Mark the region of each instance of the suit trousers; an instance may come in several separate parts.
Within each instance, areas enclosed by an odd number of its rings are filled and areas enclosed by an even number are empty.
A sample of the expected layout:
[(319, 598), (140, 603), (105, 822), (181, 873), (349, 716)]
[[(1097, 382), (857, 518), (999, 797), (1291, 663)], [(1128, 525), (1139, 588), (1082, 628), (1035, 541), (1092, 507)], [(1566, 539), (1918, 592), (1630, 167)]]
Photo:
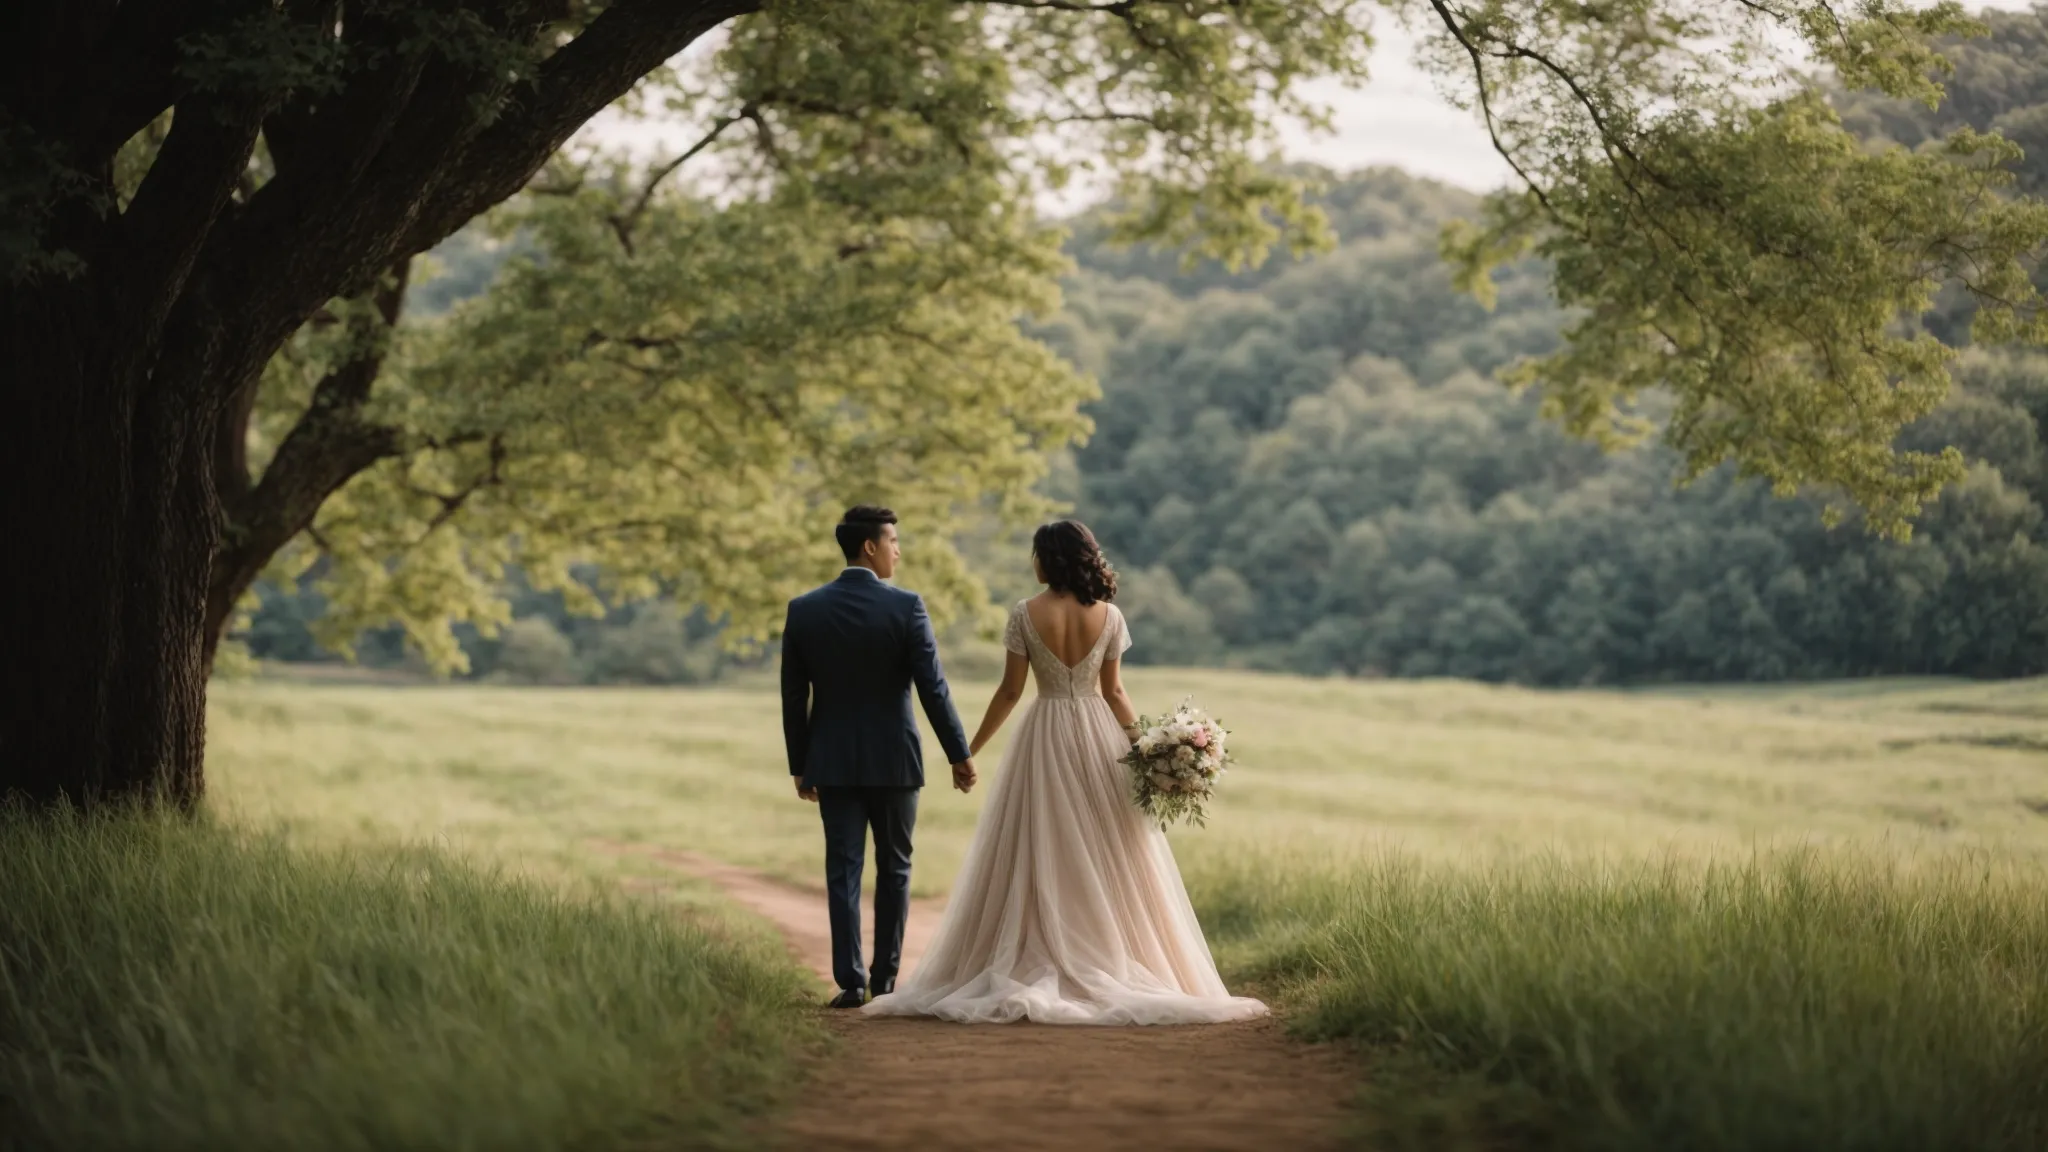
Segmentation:
[[(835, 983), (844, 991), (873, 985), (891, 987), (900, 968), (903, 936), (908, 911), (912, 840), (920, 789), (911, 787), (824, 786), (817, 789), (826, 842), (826, 873)], [(872, 973), (864, 967), (861, 944), (861, 894), (866, 842), (872, 830), (876, 851), (875, 934)]]

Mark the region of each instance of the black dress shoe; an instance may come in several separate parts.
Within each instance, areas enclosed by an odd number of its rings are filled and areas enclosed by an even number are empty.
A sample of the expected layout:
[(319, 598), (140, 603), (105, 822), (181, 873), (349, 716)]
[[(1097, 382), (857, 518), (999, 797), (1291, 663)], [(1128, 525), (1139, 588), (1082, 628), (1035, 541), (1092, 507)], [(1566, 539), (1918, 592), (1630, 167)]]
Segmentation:
[(893, 979), (874, 981), (870, 987), (871, 997), (877, 997), (894, 993), (894, 983)]
[(829, 1002), (829, 1007), (837, 1009), (860, 1008), (865, 1002), (866, 998), (864, 989), (855, 988), (842, 991), (834, 999)]

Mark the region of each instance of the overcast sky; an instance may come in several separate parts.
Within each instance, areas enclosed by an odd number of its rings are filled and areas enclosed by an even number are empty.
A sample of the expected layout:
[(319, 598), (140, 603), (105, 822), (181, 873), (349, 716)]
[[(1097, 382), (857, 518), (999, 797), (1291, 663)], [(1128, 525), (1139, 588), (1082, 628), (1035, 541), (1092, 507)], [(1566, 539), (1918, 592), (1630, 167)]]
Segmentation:
[[(1291, 154), (1341, 171), (1382, 163), (1476, 190), (1484, 190), (1505, 181), (1508, 173), (1473, 116), (1450, 105), (1436, 92), (1433, 80), (1412, 65), (1413, 42), (1389, 21), (1382, 25), (1372, 64), (1373, 82), (1357, 92), (1334, 91), (1331, 101), (1336, 110), (1335, 133), (1317, 138), (1297, 131), (1288, 142)], [(1967, 5), (1974, 9), (2030, 9), (2034, 0), (1990, 0)]]
[[(1314, 135), (1300, 128), (1284, 131), (1288, 158), (1314, 161), (1341, 172), (1374, 165), (1390, 165), (1476, 191), (1499, 185), (1508, 175), (1472, 114), (1453, 107), (1438, 94), (1433, 81), (1412, 63), (1413, 41), (1390, 19), (1381, 19), (1375, 27), (1377, 42), (1371, 64), (1372, 80), (1361, 89), (1348, 91), (1333, 85), (1317, 91), (1334, 110), (1333, 132)], [(691, 133), (682, 125), (626, 124), (600, 117), (587, 131), (601, 140), (668, 154), (686, 145)], [(2030, 8), (2034, 0), (1983, 0), (1968, 7), (2016, 10)]]

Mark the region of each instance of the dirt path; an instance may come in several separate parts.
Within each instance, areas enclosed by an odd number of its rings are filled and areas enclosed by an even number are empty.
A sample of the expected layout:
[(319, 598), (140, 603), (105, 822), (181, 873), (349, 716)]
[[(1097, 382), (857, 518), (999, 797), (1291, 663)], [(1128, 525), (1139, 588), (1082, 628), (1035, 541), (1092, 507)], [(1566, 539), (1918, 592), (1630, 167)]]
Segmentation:
[[(606, 850), (644, 856), (715, 884), (731, 899), (773, 923), (789, 943), (792, 955), (829, 984), (832, 980), (830, 928), (823, 889), (804, 889), (749, 870), (686, 851), (606, 843)], [(903, 976), (909, 975), (924, 952), (944, 908), (943, 901), (913, 900), (905, 928)], [(870, 891), (863, 903), (865, 940), (872, 941), (873, 909)]]
[[(878, 1018), (819, 1009), (842, 1042), (829, 1067), (816, 1070), (811, 1091), (784, 1126), (793, 1147), (922, 1152), (1090, 1152), (1127, 1149), (1202, 1152), (1333, 1149), (1341, 1147), (1346, 1101), (1356, 1089), (1358, 1071), (1340, 1052), (1289, 1041), (1272, 1020), (1216, 1026), (1129, 1028), (1058, 1027), (1027, 1024), (966, 1026), (933, 1020)], [(718, 884), (730, 897), (776, 924), (803, 962), (829, 980), (829, 938), (823, 894), (685, 852), (613, 845)], [(905, 947), (906, 976), (928, 944), (942, 904), (916, 900), (910, 912)]]

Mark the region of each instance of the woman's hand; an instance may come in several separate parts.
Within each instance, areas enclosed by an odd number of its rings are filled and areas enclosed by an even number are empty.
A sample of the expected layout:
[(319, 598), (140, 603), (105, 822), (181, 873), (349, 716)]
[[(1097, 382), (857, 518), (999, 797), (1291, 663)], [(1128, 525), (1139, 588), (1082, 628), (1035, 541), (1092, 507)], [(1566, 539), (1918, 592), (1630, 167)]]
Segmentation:
[(991, 699), (980, 726), (969, 744), (970, 756), (977, 754), (989, 744), (1017, 703), (1021, 700), (1023, 688), (1029, 665), (1025, 655), (1010, 651), (1007, 655), (1004, 677)]

